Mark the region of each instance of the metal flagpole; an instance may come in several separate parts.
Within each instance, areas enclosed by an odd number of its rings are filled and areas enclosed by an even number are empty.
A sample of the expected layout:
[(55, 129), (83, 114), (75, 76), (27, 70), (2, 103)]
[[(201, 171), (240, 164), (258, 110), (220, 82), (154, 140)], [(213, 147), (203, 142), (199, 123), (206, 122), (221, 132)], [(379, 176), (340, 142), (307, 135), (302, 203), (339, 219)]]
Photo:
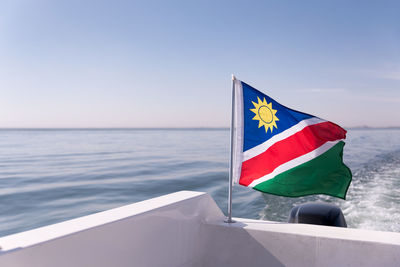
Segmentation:
[(229, 181), (228, 202), (228, 216), (226, 220), (224, 221), (227, 223), (232, 223), (236, 222), (232, 219), (232, 199), (233, 179), (233, 156), (234, 150), (233, 152), (234, 134), (234, 122), (235, 116), (234, 112), (235, 108), (235, 89), (234, 85), (235, 79), (236, 79), (234, 75), (232, 75), (232, 99), (231, 108), (232, 108), (231, 113), (231, 117), (230, 138), (230, 153), (229, 174)]

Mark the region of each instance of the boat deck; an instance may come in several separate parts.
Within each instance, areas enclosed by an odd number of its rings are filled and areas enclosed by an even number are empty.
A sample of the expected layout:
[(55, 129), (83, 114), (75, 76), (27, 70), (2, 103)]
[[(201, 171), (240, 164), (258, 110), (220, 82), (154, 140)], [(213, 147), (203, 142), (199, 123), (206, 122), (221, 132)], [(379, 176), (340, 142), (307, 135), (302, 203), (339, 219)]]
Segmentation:
[(232, 224), (224, 223), (225, 216), (208, 194), (199, 192), (183, 191), (48, 226), (0, 238), (0, 266), (41, 266), (159, 266), (400, 266), (400, 233), (395, 233), (302, 224), (294, 224), (234, 218), (237, 222)]

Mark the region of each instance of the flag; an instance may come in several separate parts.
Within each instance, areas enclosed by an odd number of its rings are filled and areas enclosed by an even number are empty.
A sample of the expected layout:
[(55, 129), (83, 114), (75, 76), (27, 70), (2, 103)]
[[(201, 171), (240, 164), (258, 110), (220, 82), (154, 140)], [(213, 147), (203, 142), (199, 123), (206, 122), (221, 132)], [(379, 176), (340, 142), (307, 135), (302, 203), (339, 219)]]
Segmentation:
[(256, 190), (267, 193), (281, 196), (294, 197), (317, 194), (324, 194), (345, 199), (352, 177), (351, 171), (343, 162), (343, 149), (347, 131), (335, 124), (315, 116), (294, 110), (280, 104), (273, 99), (240, 80), (234, 79), (234, 140), (232, 149), (233, 157), (233, 180), (244, 186), (251, 187)]

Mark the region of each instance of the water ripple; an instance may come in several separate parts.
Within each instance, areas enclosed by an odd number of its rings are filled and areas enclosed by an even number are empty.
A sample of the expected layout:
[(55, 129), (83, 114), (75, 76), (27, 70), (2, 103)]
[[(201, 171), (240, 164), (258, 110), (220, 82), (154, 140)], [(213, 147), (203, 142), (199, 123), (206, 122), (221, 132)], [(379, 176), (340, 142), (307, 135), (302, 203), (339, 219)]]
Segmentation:
[[(220, 208), (225, 212), (227, 206), (229, 145), (229, 130), (130, 130), (0, 130), (0, 204), (0, 236), (54, 223), (162, 195), (182, 190), (204, 191), (210, 193)], [(351, 227), (395, 231), (399, 231), (400, 211), (400, 139), (399, 131), (386, 131), (349, 131), (349, 137), (345, 149), (345, 161), (352, 168), (354, 176), (348, 195), (348, 200), (344, 201), (325, 196), (314, 196), (299, 198), (286, 198), (263, 194), (248, 188), (240, 186), (234, 186), (233, 216), (280, 221), (286, 221), (290, 209), (296, 204), (315, 200), (335, 203), (341, 206)]]

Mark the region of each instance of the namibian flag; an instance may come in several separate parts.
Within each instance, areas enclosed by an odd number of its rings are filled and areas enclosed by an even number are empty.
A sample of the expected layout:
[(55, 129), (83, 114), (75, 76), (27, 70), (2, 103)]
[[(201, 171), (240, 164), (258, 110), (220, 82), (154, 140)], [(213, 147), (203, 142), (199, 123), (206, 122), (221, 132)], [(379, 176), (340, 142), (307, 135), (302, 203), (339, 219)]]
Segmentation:
[(308, 114), (293, 110), (280, 104), (273, 99), (239, 80), (234, 79), (235, 106), (233, 156), (233, 179), (241, 185), (250, 187), (263, 192), (282, 196), (295, 197), (316, 194), (325, 194), (344, 199), (352, 178), (351, 170), (342, 162), (343, 150), (346, 131), (336, 124)]

